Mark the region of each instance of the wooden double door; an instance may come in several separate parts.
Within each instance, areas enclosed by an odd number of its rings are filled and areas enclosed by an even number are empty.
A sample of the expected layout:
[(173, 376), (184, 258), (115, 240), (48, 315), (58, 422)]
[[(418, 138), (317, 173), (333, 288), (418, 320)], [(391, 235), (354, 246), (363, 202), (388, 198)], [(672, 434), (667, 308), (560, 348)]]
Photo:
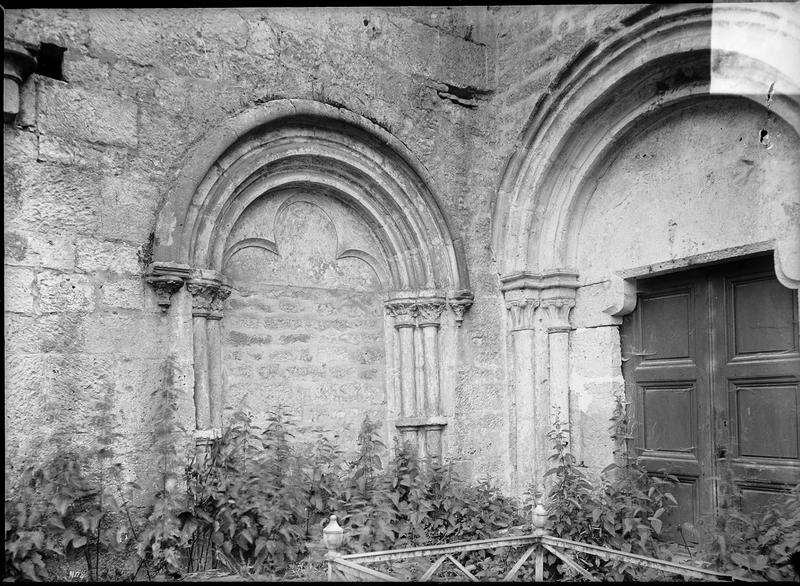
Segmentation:
[(781, 285), (774, 276), (772, 255), (768, 255), (660, 276), (637, 280), (638, 301), (635, 311), (625, 318), (622, 329), (623, 371), (634, 414), (636, 443), (642, 464), (653, 473), (665, 471), (678, 477), (680, 482), (675, 494), (680, 506), (666, 519), (673, 532), (685, 522), (694, 524), (712, 519), (719, 501), (720, 479), (733, 477), (742, 494), (738, 506), (747, 513), (762, 506), (800, 481), (800, 343), (798, 339), (798, 293)]

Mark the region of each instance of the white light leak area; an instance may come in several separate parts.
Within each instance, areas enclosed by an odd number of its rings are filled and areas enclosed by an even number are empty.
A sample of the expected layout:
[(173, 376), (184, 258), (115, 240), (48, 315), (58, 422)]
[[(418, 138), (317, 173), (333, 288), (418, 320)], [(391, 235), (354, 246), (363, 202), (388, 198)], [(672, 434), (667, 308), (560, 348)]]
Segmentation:
[[(800, 2), (714, 2), (712, 9), (711, 50), (711, 94), (763, 95), (766, 100), (774, 94), (800, 94)], [(749, 58), (769, 66), (754, 75), (752, 61), (748, 67)]]

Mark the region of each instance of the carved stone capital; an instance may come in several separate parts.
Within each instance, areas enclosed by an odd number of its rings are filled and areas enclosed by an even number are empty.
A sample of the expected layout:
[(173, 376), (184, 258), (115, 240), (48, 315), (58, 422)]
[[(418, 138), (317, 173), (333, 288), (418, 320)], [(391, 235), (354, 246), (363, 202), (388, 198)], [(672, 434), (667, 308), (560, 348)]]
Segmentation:
[(511, 331), (525, 330), (534, 328), (534, 324), (535, 310), (540, 306), (540, 300), (538, 295), (538, 291), (525, 289), (518, 289), (505, 292), (505, 303), (511, 319)]
[(418, 307), (415, 299), (404, 299), (402, 300), (391, 300), (386, 302), (385, 307), (388, 316), (394, 320), (394, 324), (396, 328), (407, 327), (411, 327), (415, 326), (416, 319), (418, 315)]
[(209, 271), (196, 271), (195, 275), (187, 283), (187, 290), (192, 294), (192, 316), (197, 317), (205, 317), (209, 319), (221, 319), (224, 302), (231, 293), (231, 285), (225, 277)]
[(541, 303), (546, 319), (546, 326), (549, 332), (566, 331), (570, 331), (569, 314), (575, 303), (574, 299), (568, 298), (547, 298), (542, 300)]
[(464, 290), (460, 291), (457, 291), (450, 295), (448, 295), (447, 304), (454, 313), (455, 315), (456, 324), (460, 326), (463, 321), (465, 313), (473, 303), (473, 294), (469, 291)]
[(210, 312), (207, 319), (222, 319), (224, 302), (231, 294), (231, 287), (223, 284), (219, 286), (215, 292), (211, 302)]
[(440, 298), (434, 299), (425, 299), (417, 300), (418, 324), (420, 327), (431, 326), (439, 326), (441, 315), (445, 307), (445, 299)]
[(187, 266), (174, 263), (161, 263), (151, 263), (148, 267), (145, 276), (145, 280), (153, 289), (157, 296), (157, 303), (161, 308), (162, 312), (166, 312), (171, 303), (171, 296), (178, 291), (190, 274), (192, 270)]

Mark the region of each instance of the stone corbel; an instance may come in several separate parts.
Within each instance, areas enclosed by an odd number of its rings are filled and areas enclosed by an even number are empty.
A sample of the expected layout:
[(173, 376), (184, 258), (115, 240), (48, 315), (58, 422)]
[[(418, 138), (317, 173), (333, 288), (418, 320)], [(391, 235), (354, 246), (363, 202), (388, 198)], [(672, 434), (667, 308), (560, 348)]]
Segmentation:
[(4, 122), (12, 122), (20, 110), (20, 87), (31, 73), (36, 69), (37, 61), (31, 51), (21, 44), (4, 39)]
[(171, 304), (171, 298), (174, 293), (178, 291), (191, 274), (191, 270), (188, 266), (175, 263), (170, 263), (160, 262), (158, 263), (151, 263), (148, 267), (145, 274), (145, 280), (153, 289), (157, 297), (157, 302), (163, 312), (167, 311)]
[(474, 297), (470, 291), (466, 290), (458, 290), (447, 295), (447, 304), (454, 313), (456, 324), (460, 327), (463, 321), (465, 313), (473, 303)]
[(784, 286), (791, 289), (800, 289), (800, 227), (792, 226), (784, 236), (776, 241), (774, 253), (774, 267), (777, 279)]
[(637, 301), (636, 288), (635, 284), (630, 280), (624, 279), (618, 275), (612, 274), (609, 279), (609, 286), (607, 293), (609, 305), (602, 311), (614, 317), (621, 317), (628, 314), (634, 310)]

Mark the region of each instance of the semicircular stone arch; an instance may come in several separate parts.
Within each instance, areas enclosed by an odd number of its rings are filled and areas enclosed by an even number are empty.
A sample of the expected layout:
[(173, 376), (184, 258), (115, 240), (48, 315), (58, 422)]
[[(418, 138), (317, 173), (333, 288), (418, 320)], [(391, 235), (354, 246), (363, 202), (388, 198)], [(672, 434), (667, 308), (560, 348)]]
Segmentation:
[[(225, 386), (276, 379), (275, 362), (289, 356), (301, 361), (339, 361), (330, 343), (325, 351), (275, 349), (278, 340), (312, 344), (315, 336), (268, 332), (234, 333), (221, 316), (248, 310), (248, 304), (270, 287), (307, 287), (328, 291), (334, 297), (369, 293), (367, 304), (385, 331), (375, 364), (384, 370), (371, 385), (372, 404), (384, 406), (380, 416), (390, 434), (398, 431), (426, 454), (440, 456), (454, 382), (450, 378), (448, 365), (456, 356), (441, 349), (451, 343), (472, 297), (459, 239), (455, 238), (432, 190), (430, 176), (399, 141), (381, 127), (347, 110), (308, 100), (274, 100), (245, 111), (209, 134), (192, 150), (157, 218), (152, 262), (147, 277), (167, 312), (173, 292), (191, 295), (196, 417), (198, 430), (219, 428), (223, 420), (222, 411), (244, 395)], [(245, 354), (273, 364), (251, 364), (234, 375), (232, 361)], [(330, 390), (330, 382), (343, 368), (316, 372), (319, 384)], [(224, 346), (232, 340), (245, 341), (240, 353)], [(258, 315), (251, 323), (273, 319)], [(303, 364), (295, 364), (291, 372), (301, 372)], [(374, 369), (362, 376), (375, 380)], [(317, 306), (331, 308), (318, 298)], [(355, 406), (358, 397), (346, 397)]]
[[(640, 170), (619, 160), (674, 123), (685, 135), (693, 117), (718, 120), (741, 114), (740, 125), (730, 123), (737, 142), (744, 119), (752, 127), (746, 136), (751, 149), (762, 149), (764, 169), (787, 169), (800, 133), (800, 79), (748, 40), (774, 38), (788, 47), (800, 47), (800, 24), (797, 18), (776, 18), (774, 6), (758, 4), (649, 6), (601, 39), (584, 47), (557, 77), (537, 103), (506, 166), (496, 196), (492, 236), (512, 337), (516, 388), (534, 388), (529, 419), (517, 423), (518, 470), (525, 477), (525, 460), (534, 462), (526, 480), (546, 469), (546, 438), (534, 430), (549, 430), (552, 410), (557, 407), (576, 435), (601, 423), (582, 420), (591, 401), (609, 401), (620, 389), (618, 328), (622, 315), (632, 310), (636, 299), (631, 279), (651, 270), (663, 270), (765, 250), (774, 250), (775, 271), (782, 284), (795, 289), (800, 285), (800, 222), (796, 221), (797, 185), (790, 180), (770, 184), (782, 193), (758, 224), (771, 226), (760, 233), (759, 242), (743, 242), (755, 232), (725, 242), (702, 238), (702, 223), (723, 221), (721, 216), (705, 215), (690, 235), (691, 222), (685, 222), (683, 236), (693, 247), (660, 248), (640, 264), (636, 254), (606, 254), (598, 235), (628, 243), (626, 231), (644, 226), (614, 209), (617, 203), (636, 199), (639, 214), (655, 214), (670, 184), (669, 177), (646, 186), (631, 179)], [(575, 436), (572, 443), (580, 461), (582, 444), (589, 450), (603, 450), (601, 437), (585, 441)], [(704, 189), (681, 195), (685, 206), (695, 198), (707, 202), (714, 190)], [(740, 198), (735, 209), (751, 214), (759, 205), (757, 198)], [(766, 132), (782, 145), (771, 150), (761, 140)], [(741, 155), (738, 166), (753, 166), (755, 157)], [(681, 158), (679, 143), (661, 150)], [(593, 378), (594, 391), (582, 391), (584, 377)], [(519, 448), (524, 437), (531, 437), (530, 455)], [(710, 140), (709, 149), (721, 149), (726, 142)], [(602, 462), (603, 454), (598, 451), (585, 457)], [(537, 342), (540, 328), (548, 343)], [(550, 374), (535, 374), (535, 368), (546, 368)], [(710, 215), (713, 205), (698, 206)], [(741, 148), (729, 148), (728, 159)], [(600, 259), (593, 267), (586, 258)], [(727, 223), (733, 233), (738, 222)], [(574, 364), (575, 355), (586, 364)]]
[[(768, 105), (769, 111), (796, 131), (800, 130), (800, 82), (739, 44), (731, 36), (717, 35), (712, 46), (712, 28), (756, 28), (760, 35), (771, 34), (787, 38), (789, 47), (800, 39), (800, 27), (792, 22), (777, 28), (768, 5), (762, 8), (746, 5), (711, 6), (688, 5), (657, 9), (606, 40), (587, 46), (558, 76), (553, 85), (537, 105), (504, 172), (497, 197), (492, 240), (504, 276), (522, 272), (544, 272), (557, 267), (563, 269), (575, 260), (570, 243), (576, 236), (573, 212), (586, 192), (585, 182), (594, 180), (595, 171), (636, 128), (652, 122), (653, 114), (666, 114), (690, 100), (737, 94), (763, 105)], [(735, 88), (747, 88), (741, 94), (734, 93)], [(764, 89), (758, 95), (751, 88)]]

